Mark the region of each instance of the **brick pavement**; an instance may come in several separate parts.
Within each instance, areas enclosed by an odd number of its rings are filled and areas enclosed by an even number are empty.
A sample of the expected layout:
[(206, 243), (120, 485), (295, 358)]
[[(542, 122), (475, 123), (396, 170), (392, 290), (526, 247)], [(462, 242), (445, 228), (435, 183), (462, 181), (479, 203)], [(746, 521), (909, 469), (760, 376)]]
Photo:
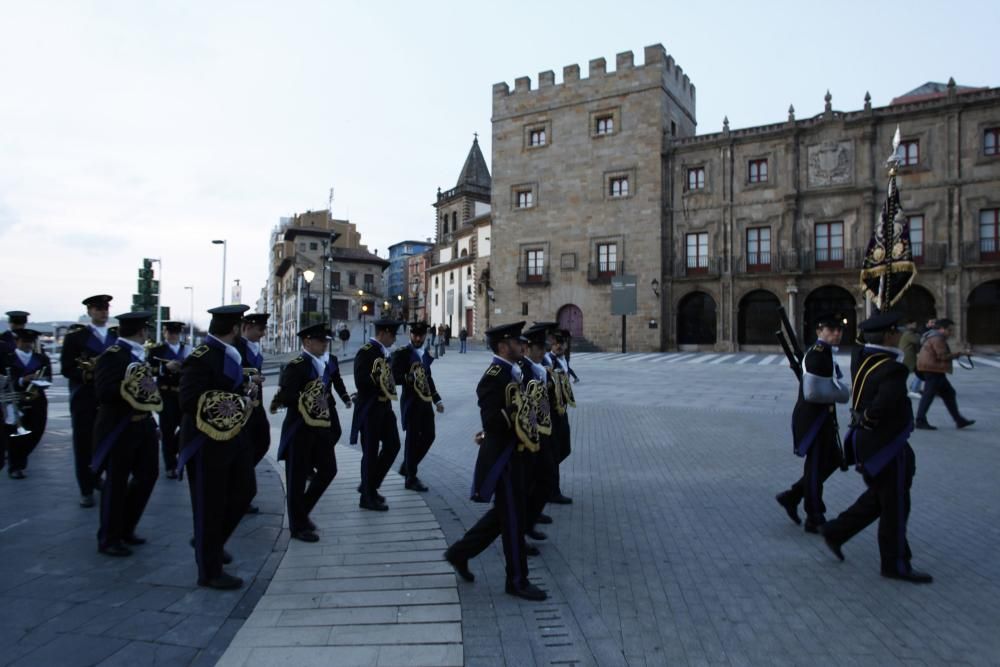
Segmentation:
[[(767, 354), (740, 364), (741, 354), (716, 364), (654, 354), (632, 363), (620, 355), (577, 354), (572, 363), (584, 382), (575, 386), (579, 408), (571, 412), (574, 454), (564, 464), (565, 489), (576, 503), (547, 510), (555, 519), (539, 558), (531, 559), (532, 579), (550, 591), (550, 600), (540, 605), (514, 600), (503, 594), (502, 554), (496, 546), (472, 562), (476, 583), (460, 583), (466, 665), (579, 664), (995, 664), (1000, 653), (1000, 576), (995, 569), (1000, 538), (1000, 491), (994, 479), (1000, 456), (989, 427), (995, 417), (1000, 371), (985, 363), (972, 372), (958, 370), (954, 379), (962, 410), (980, 422), (969, 431), (955, 431), (937, 402), (929, 417), (943, 429), (913, 435), (917, 464), (910, 533), (915, 565), (936, 575), (934, 585), (919, 587), (880, 578), (874, 526), (845, 546), (847, 562), (836, 562), (817, 539), (789, 522), (772, 497), (801, 474), (801, 460), (791, 454), (789, 426), (795, 386), (790, 372)], [(438, 419), (438, 439), (420, 473), (432, 488), (429, 501), (450, 543), (485, 509), (466, 500), (479, 416), (469, 392), (489, 357), (477, 354), (448, 356), (435, 366), (435, 377), (449, 411)], [(831, 515), (848, 506), (864, 487), (858, 475), (852, 471), (831, 477), (825, 496)]]

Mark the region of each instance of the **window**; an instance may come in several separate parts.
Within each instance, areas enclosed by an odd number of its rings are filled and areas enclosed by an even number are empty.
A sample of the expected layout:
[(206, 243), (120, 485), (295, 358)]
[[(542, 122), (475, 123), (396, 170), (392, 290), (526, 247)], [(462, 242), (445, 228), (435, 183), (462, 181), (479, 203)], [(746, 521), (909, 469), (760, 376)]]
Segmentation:
[(606, 135), (614, 132), (614, 115), (602, 115), (595, 118), (595, 134), (600, 135)]
[(314, 251), (318, 249), (318, 244), (315, 242), (310, 242), (309, 245), (309, 250)]
[(523, 315), (528, 315), (529, 311), (528, 310), (528, 302), (522, 302), (521, 313)]
[(348, 286), (357, 286), (357, 276), (356, 272), (348, 272)]
[(435, 274), (434, 281), (434, 286), (437, 287), (439, 283), (438, 278), (440, 278), (436, 275)]
[(299, 251), (303, 251), (303, 253), (306, 249), (306, 243), (304, 242), (299, 242), (297, 245)]
[(771, 263), (770, 230), (769, 226), (759, 228), (749, 228), (747, 231), (747, 267), (749, 271), (769, 269)]
[(987, 256), (992, 258), (1000, 255), (1000, 250), (998, 250), (998, 237), (1000, 237), (1000, 209), (985, 209), (980, 212), (980, 256)]
[(705, 168), (703, 167), (688, 168), (687, 187), (689, 191), (701, 190), (705, 188)]
[(449, 272), (449, 284), (453, 284), (455, 282), (454, 277), (454, 272), (452, 271), (453, 272)]
[(749, 183), (763, 183), (768, 181), (768, 163), (767, 159), (755, 159), (748, 162), (748, 179)]
[(339, 271), (331, 272), (331, 291), (341, 291), (341, 275)]
[(530, 190), (520, 190), (516, 192), (516, 208), (531, 208), (533, 205), (533, 192)]
[(914, 215), (907, 218), (913, 259), (918, 262), (922, 261), (924, 254), (924, 215)]
[(542, 146), (546, 144), (546, 131), (544, 127), (530, 130), (529, 133), (529, 146), (535, 147), (538, 146)]
[(675, 121), (671, 121), (670, 125), (671, 131), (671, 136), (676, 136), (677, 132), (676, 123)]
[(831, 222), (829, 223), (817, 223), (815, 229), (815, 252), (816, 266), (820, 268), (825, 267), (842, 267), (844, 258), (843, 253), (843, 222)]
[(539, 249), (527, 250), (525, 254), (526, 264), (526, 280), (533, 282), (541, 282), (544, 277), (544, 250)]
[(919, 162), (919, 140), (902, 141), (898, 149), (898, 154), (901, 166), (916, 166)]
[(458, 223), (457, 216), (457, 212), (452, 212), (452, 232), (458, 231), (457, 230)]
[(1000, 155), (1000, 127), (996, 128), (989, 128), (985, 130), (984, 135), (983, 150), (985, 155), (990, 156)]
[(708, 266), (708, 232), (686, 234), (687, 247), (686, 252), (687, 261), (686, 263), (687, 273), (702, 273), (707, 272)]
[(611, 197), (627, 197), (629, 193), (629, 184), (627, 176), (620, 176), (618, 177), (614, 177), (609, 180), (609, 193)]
[(602, 277), (612, 276), (616, 274), (617, 270), (617, 243), (597, 243), (598, 275)]
[(439, 302), (439, 296), (440, 295), (436, 294), (434, 296), (434, 305), (437, 306)]

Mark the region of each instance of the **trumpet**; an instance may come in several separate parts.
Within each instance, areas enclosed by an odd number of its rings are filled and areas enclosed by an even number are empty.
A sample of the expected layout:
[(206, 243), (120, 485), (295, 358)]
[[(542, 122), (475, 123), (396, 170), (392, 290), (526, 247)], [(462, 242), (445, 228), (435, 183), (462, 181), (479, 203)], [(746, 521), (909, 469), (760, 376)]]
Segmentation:
[(23, 436), (28, 435), (32, 432), (24, 428), (22, 424), (23, 412), (20, 407), (20, 402), (25, 399), (25, 392), (16, 390), (16, 385), (10, 370), (4, 375), (0, 377), (0, 404), (3, 410), (4, 424), (14, 427), (13, 436)]

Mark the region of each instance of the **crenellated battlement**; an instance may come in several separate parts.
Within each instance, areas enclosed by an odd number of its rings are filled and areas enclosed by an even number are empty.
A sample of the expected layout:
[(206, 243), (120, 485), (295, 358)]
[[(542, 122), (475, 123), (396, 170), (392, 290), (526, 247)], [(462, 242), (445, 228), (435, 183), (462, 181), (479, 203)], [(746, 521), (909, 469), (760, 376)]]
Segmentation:
[(642, 65), (636, 65), (633, 51), (618, 53), (615, 58), (615, 69), (609, 73), (605, 57), (589, 60), (587, 77), (582, 77), (580, 64), (567, 65), (562, 69), (562, 83), (556, 84), (554, 71), (549, 70), (538, 73), (538, 86), (533, 88), (531, 76), (524, 76), (514, 79), (513, 89), (504, 81), (493, 85), (493, 98), (495, 115), (513, 104), (518, 107), (529, 106), (534, 102), (543, 103), (554, 95), (571, 94), (578, 90), (583, 94), (591, 94), (596, 85), (614, 90), (619, 84), (624, 92), (641, 84), (651, 84), (657, 82), (664, 86), (676, 100), (693, 114), (695, 106), (695, 87), (683, 70), (666, 51), (662, 44), (654, 44), (644, 48)]

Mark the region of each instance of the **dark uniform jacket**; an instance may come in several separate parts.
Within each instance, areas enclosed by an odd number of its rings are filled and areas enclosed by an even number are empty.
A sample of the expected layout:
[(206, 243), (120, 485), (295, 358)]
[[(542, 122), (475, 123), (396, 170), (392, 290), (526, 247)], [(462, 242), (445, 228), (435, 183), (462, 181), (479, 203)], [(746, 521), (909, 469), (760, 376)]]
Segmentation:
[(792, 424), (794, 451), (798, 456), (804, 456), (817, 440), (824, 437), (835, 436), (836, 422), (836, 402), (845, 402), (848, 397), (847, 384), (834, 360), (832, 347), (820, 339), (805, 353), (802, 364), (802, 379), (799, 385), (798, 398), (793, 411)]
[[(363, 426), (367, 428), (377, 426), (380, 421), (391, 418), (392, 410), (390, 401), (384, 395), (373, 374), (374, 368), (377, 360), (384, 357), (382, 346), (376, 342), (369, 341), (360, 348), (355, 358), (353, 370), (355, 385), (357, 393), (350, 442), (353, 444), (357, 442), (357, 434)], [(371, 433), (377, 437), (377, 430)]]
[(119, 441), (128, 436), (128, 429), (131, 424), (140, 422), (149, 417), (151, 412), (137, 410), (125, 400), (122, 394), (122, 384), (131, 363), (138, 363), (127, 344), (115, 344), (108, 348), (98, 359), (95, 371), (94, 387), (98, 404), (98, 410), (94, 426), (94, 470), (99, 472), (110, 450)]
[(148, 355), (149, 363), (157, 370), (157, 383), (165, 400), (169, 394), (176, 398), (180, 383), (180, 372), (173, 372), (168, 370), (165, 362), (159, 360), (177, 361), (182, 362), (187, 352), (185, 343), (180, 343), (178, 353), (174, 353), (168, 344), (164, 343), (150, 349)]
[[(394, 380), (396, 384), (402, 385), (401, 400), (401, 419), (405, 431), (409, 417), (415, 410), (432, 409), (432, 405), (442, 401), (436, 389), (431, 370), (431, 365), (435, 359), (426, 351), (421, 356), (412, 344), (396, 350), (391, 356), (391, 367)], [(419, 363), (423, 366), (430, 392), (431, 401), (426, 401), (419, 396), (414, 388), (414, 379), (411, 369), (414, 363)]]
[[(264, 450), (256, 452), (259, 458), (265, 454), (270, 443), (270, 426), (266, 412), (259, 393), (253, 400), (253, 410), (246, 428), (248, 432), (255, 441), (255, 447)], [(251, 349), (246, 339), (241, 336), (236, 338), (234, 346), (241, 354), (243, 369), (254, 369), (258, 374), (262, 373), (263, 361), (263, 353), (257, 354)], [(264, 387), (260, 384), (261, 393)]]
[(511, 364), (494, 357), (493, 363), (488, 367), (478, 384), (476, 389), (483, 433), (483, 441), (480, 446), (475, 467), (471, 499), (476, 502), (490, 502), (500, 476), (515, 453), (517, 437), (514, 425), (514, 407), (508, 399), (508, 385), (514, 385), (516, 391), (521, 391), (514, 377)]
[(311, 358), (301, 353), (287, 365), (281, 375), (279, 388), (271, 405), (285, 406), (287, 410), (282, 426), (278, 460), (284, 460), (288, 445), (298, 436), (307, 435), (321, 438), (320, 444), (335, 445), (341, 434), (341, 428), (335, 406), (333, 395), (334, 390), (345, 404), (349, 402), (350, 398), (339, 372), (339, 367), (335, 358), (331, 356), (322, 377), (321, 407), (328, 409), (328, 425), (309, 424), (317, 418), (316, 411), (309, 411), (305, 405), (300, 405), (300, 397), (308, 384), (320, 377)]
[(83, 372), (77, 363), (79, 359), (91, 360), (97, 358), (117, 340), (117, 328), (109, 328), (104, 344), (100, 340), (89, 326), (84, 327), (69, 333), (65, 336), (60, 358), (61, 362), (61, 372), (69, 381), (71, 396), (93, 379)]
[(199, 346), (183, 362), (179, 394), (182, 413), (181, 432), (181, 461), (178, 468), (202, 445), (236, 447), (241, 447), (240, 436), (228, 441), (221, 441), (216, 445), (214, 439), (203, 433), (197, 427), (196, 415), (199, 398), (206, 392), (213, 390), (243, 394), (243, 373), (241, 363), (229, 358), (222, 344), (209, 338), (207, 343)]
[(3, 355), (8, 352), (12, 352), (15, 348), (15, 337), (12, 331), (9, 329), (1, 333), (0, 334), (0, 355)]
[[(14, 349), (10, 351), (0, 355), (0, 374), (5, 374), (9, 371), (14, 384), (13, 389), (19, 392), (24, 392), (24, 396), (19, 405), (24, 414), (22, 424), (26, 429), (35, 433), (40, 438), (46, 424), (48, 400), (44, 389), (21, 384), (20, 379), (25, 376), (32, 374), (38, 371), (42, 371), (41, 379), (52, 381), (51, 362), (45, 353), (34, 352), (26, 367)], [(4, 415), (0, 415), (1, 421)]]
[(861, 464), (865, 473), (873, 476), (902, 451), (913, 428), (913, 417), (911, 401), (908, 396), (906, 384), (908, 369), (896, 359), (895, 350), (867, 345), (854, 356), (852, 367), (853, 382), (851, 403), (852, 413), (852, 425), (846, 448), (849, 462)]

